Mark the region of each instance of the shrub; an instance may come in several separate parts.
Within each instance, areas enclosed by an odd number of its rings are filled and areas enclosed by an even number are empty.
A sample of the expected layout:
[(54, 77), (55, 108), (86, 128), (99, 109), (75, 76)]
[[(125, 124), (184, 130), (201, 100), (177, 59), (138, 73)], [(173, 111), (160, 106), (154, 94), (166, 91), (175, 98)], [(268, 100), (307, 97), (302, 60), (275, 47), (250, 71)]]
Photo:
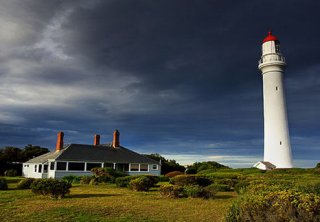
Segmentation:
[(227, 192), (232, 191), (231, 187), (229, 185), (223, 184), (212, 184), (209, 186), (214, 187), (218, 190), (217, 191), (223, 192)]
[(178, 198), (185, 197), (184, 187), (176, 185), (172, 185), (168, 184), (170, 185), (161, 185), (159, 191), (160, 195), (165, 197), (174, 198)]
[(66, 176), (65, 176), (61, 179), (63, 180), (70, 183), (76, 183), (74, 184), (79, 183), (80, 183), (81, 177), (82, 176), (68, 175)]
[(145, 177), (149, 179), (150, 187), (152, 187), (156, 185), (160, 180), (161, 179), (157, 176), (151, 175), (134, 175), (132, 176), (128, 176), (116, 178), (115, 183), (117, 187), (129, 187), (129, 184), (131, 180), (136, 179), (141, 177)]
[(129, 183), (129, 189), (136, 191), (148, 191), (152, 186), (153, 182), (148, 177), (142, 176), (135, 179), (132, 179)]
[(216, 188), (215, 184), (212, 184), (208, 186), (203, 188), (204, 193), (203, 196), (205, 198), (214, 198), (218, 191), (219, 191), (217, 187)]
[(166, 176), (162, 175), (160, 176), (159, 177), (159, 181), (162, 182), (169, 182), (170, 180), (170, 178)]
[(48, 179), (40, 179), (36, 180), (32, 183), (30, 187), (31, 187), (33, 193), (41, 195), (49, 196), (53, 198), (63, 198), (66, 194), (70, 193), (71, 184), (65, 181), (54, 179), (50, 179), (52, 178)]
[(196, 174), (197, 173), (197, 169), (193, 168), (189, 168), (184, 172), (187, 174)]
[(82, 184), (89, 184), (91, 180), (93, 177), (94, 176), (81, 176), (80, 179), (81, 177), (80, 182)]
[(0, 190), (7, 190), (8, 188), (7, 182), (6, 179), (2, 178), (0, 178)]
[(184, 192), (187, 197), (197, 198), (198, 197), (203, 197), (204, 195), (204, 188), (198, 185), (188, 185), (183, 187)]
[(111, 182), (114, 183), (116, 178), (127, 176), (129, 174), (119, 171), (116, 170), (111, 168), (106, 167), (108, 168), (95, 168), (91, 169), (91, 172), (93, 172), (98, 180), (96, 181), (105, 183), (107, 182)]
[(27, 179), (20, 180), (17, 186), (17, 189), (30, 189), (31, 184), (36, 180), (33, 178), (25, 178)]
[(92, 178), (89, 183), (89, 185), (98, 185), (98, 179), (96, 178)]
[(170, 178), (174, 177), (178, 175), (184, 175), (184, 173), (180, 171), (173, 171), (171, 172), (170, 172), (166, 174), (165, 175), (165, 176)]
[(203, 186), (203, 187), (207, 186), (211, 184), (211, 180), (207, 178), (202, 176), (192, 175), (179, 175), (175, 177), (170, 179), (170, 183), (174, 184), (175, 185), (185, 186), (188, 185), (196, 185)]
[(320, 183), (318, 182), (319, 183), (309, 184), (301, 185), (297, 186), (297, 190), (304, 193), (312, 193), (318, 195), (320, 195)]
[(320, 197), (316, 195), (312, 194), (306, 194), (299, 192), (291, 190), (286, 190), (282, 191), (275, 191), (266, 193), (263, 195), (243, 195), (239, 202), (233, 205), (229, 210), (227, 217), (227, 221), (264, 221), (268, 222), (275, 221), (320, 221)]
[(129, 183), (132, 179), (135, 179), (139, 177), (137, 176), (124, 176), (126, 177), (122, 177), (116, 178), (115, 183), (117, 187), (128, 187)]
[(242, 194), (245, 193), (246, 190), (249, 185), (249, 182), (247, 181), (241, 181), (235, 185), (234, 189), (238, 194)]
[(315, 168), (320, 168), (320, 162), (318, 163), (317, 164)]
[(18, 171), (15, 169), (10, 169), (6, 170), (4, 174), (6, 175), (4, 176), (13, 177), (14, 177), (18, 175)]

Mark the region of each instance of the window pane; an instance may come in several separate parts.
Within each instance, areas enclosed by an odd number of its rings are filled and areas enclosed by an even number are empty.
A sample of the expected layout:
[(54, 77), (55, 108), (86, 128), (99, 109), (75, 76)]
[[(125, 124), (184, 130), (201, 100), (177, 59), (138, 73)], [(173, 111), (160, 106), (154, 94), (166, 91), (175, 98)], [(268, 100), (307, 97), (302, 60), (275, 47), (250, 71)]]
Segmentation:
[(139, 164), (131, 164), (130, 167), (130, 171), (139, 171)]
[(38, 168), (38, 172), (41, 173), (42, 169), (42, 165), (40, 164)]
[(48, 165), (44, 165), (44, 173), (47, 173), (48, 169)]
[(37, 165), (35, 165), (34, 168), (34, 172), (37, 172)]
[(69, 162), (69, 166), (68, 170), (71, 171), (84, 171), (84, 163), (79, 163)]
[(140, 164), (140, 171), (148, 171), (148, 164)]
[(101, 168), (101, 163), (87, 163), (87, 171), (89, 171), (93, 168), (97, 168), (97, 167)]
[(54, 162), (50, 162), (50, 170), (54, 170)]
[(153, 164), (152, 166), (152, 170), (158, 170), (158, 165), (157, 164)]
[(57, 162), (56, 170), (64, 170), (65, 172), (66, 168), (66, 162)]
[(112, 168), (113, 170), (114, 164), (112, 163), (104, 163), (104, 168)]
[(117, 163), (116, 166), (116, 170), (120, 171), (125, 172), (129, 171), (129, 164), (127, 164)]

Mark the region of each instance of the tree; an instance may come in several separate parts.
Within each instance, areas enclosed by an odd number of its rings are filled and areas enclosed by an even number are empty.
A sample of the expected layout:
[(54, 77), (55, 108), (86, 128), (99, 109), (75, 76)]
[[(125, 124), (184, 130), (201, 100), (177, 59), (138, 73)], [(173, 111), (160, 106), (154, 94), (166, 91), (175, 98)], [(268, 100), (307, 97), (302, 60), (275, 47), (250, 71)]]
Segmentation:
[(28, 160), (41, 155), (49, 152), (50, 151), (46, 148), (43, 148), (39, 146), (33, 146), (32, 144), (28, 144), (22, 151), (22, 157), (23, 161), (22, 162), (28, 161)]
[(320, 162), (318, 163), (317, 164), (315, 168), (319, 168), (320, 170)]
[(230, 168), (214, 161), (208, 161), (206, 162), (197, 162), (192, 165), (193, 166), (187, 167), (190, 168), (195, 169), (197, 173), (201, 171), (210, 169), (214, 170), (221, 169), (225, 169)]
[(39, 146), (33, 146), (30, 144), (23, 149), (22, 149), (15, 147), (11, 147), (11, 146), (0, 149), (0, 175), (3, 175), (6, 170), (10, 169), (14, 169), (18, 171), (18, 174), (21, 174), (22, 170), (22, 164), (20, 163), (28, 161), (30, 159), (49, 152), (48, 148), (43, 148)]
[(161, 174), (167, 174), (169, 172), (175, 171), (179, 171), (183, 172), (185, 171), (185, 167), (181, 165), (174, 160), (169, 160), (161, 156), (160, 154), (156, 153), (157, 154), (153, 154), (145, 155), (145, 156), (151, 159), (153, 159), (160, 162), (161, 160)]

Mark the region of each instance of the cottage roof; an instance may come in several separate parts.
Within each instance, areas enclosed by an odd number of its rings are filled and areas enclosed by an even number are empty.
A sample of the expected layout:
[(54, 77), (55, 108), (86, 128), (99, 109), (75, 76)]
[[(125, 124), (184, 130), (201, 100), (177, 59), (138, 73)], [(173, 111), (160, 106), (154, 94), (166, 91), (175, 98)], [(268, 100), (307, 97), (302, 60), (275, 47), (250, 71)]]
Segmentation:
[(152, 159), (146, 157), (133, 151), (121, 146), (115, 148), (110, 145), (112, 144), (97, 145), (71, 144), (66, 147), (60, 151), (56, 151), (45, 154), (30, 160), (26, 163), (45, 163), (48, 159), (52, 159), (58, 161), (77, 161), (94, 162), (127, 163), (140, 163), (159, 164), (159, 162)]

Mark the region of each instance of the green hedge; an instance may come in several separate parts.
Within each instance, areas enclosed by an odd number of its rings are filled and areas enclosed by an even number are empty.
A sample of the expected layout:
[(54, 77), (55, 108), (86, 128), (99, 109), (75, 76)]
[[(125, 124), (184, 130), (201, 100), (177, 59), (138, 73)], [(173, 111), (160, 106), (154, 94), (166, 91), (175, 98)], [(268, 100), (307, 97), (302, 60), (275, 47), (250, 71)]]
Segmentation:
[(193, 185), (197, 185), (202, 186), (204, 187), (209, 185), (212, 183), (211, 180), (206, 177), (202, 176), (194, 175), (179, 175), (170, 179), (170, 183), (176, 185), (182, 186)]
[(128, 188), (135, 191), (147, 191), (154, 185), (152, 180), (150, 178), (143, 176), (139, 177), (135, 179), (132, 179), (129, 183), (129, 184)]
[(38, 179), (33, 182), (30, 187), (31, 187), (33, 193), (41, 195), (49, 196), (53, 198), (62, 198), (67, 194), (70, 192), (71, 185), (72, 184), (65, 181), (54, 179)]
[(128, 176), (116, 178), (115, 183), (117, 187), (129, 187), (129, 185), (130, 181), (141, 177), (145, 177), (149, 179), (150, 181), (151, 187), (155, 186), (160, 180), (161, 179), (157, 176), (149, 175), (135, 175), (131, 176)]
[(217, 187), (215, 186), (210, 185), (206, 187), (204, 187), (197, 185), (185, 185), (187, 186), (174, 185), (168, 184), (170, 185), (161, 185), (159, 191), (161, 196), (171, 198), (181, 198), (185, 197), (198, 198), (213, 198), (216, 194), (218, 191)]

